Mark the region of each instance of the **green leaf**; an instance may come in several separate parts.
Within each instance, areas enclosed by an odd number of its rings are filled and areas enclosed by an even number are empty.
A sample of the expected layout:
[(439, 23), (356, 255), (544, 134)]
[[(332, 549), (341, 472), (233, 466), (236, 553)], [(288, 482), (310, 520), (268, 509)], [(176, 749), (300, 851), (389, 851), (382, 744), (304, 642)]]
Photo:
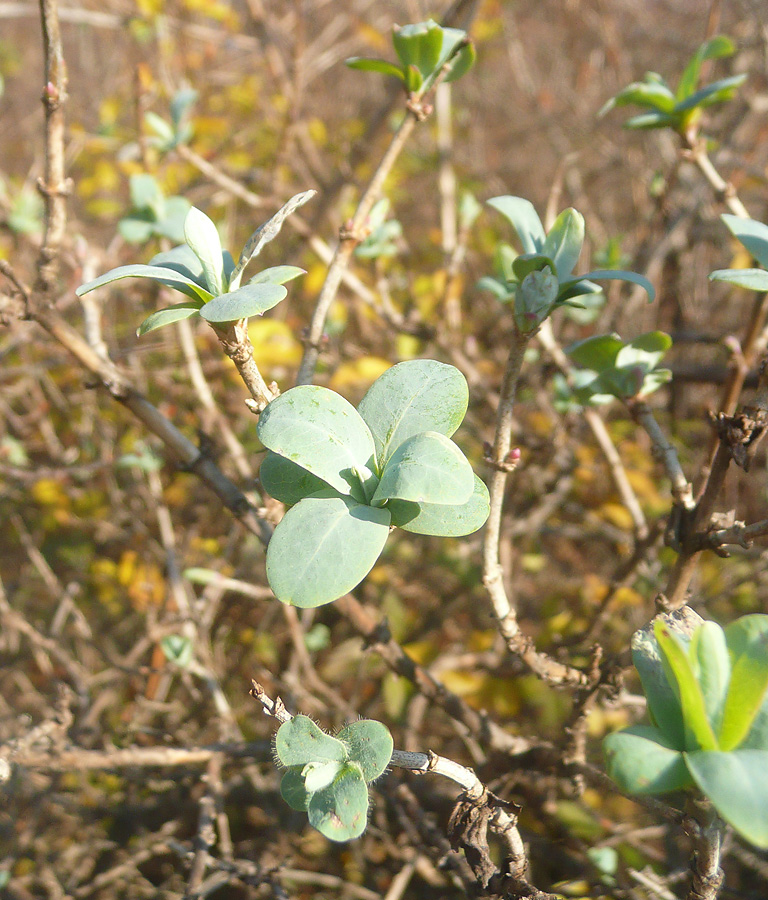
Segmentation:
[(666, 84), (655, 82), (636, 82), (629, 85), (606, 103), (599, 112), (599, 116), (603, 116), (613, 108), (629, 105), (648, 106), (665, 113), (671, 113), (675, 105), (675, 96)]
[(752, 255), (762, 268), (768, 268), (768, 226), (753, 219), (746, 219), (730, 214), (722, 214), (721, 219), (729, 230)]
[(651, 112), (632, 117), (625, 122), (623, 127), (629, 130), (648, 130), (669, 127), (676, 127), (679, 123), (679, 119), (673, 115), (660, 112)]
[(286, 766), (304, 766), (310, 763), (337, 761), (344, 762), (347, 758), (347, 750), (343, 743), (325, 732), (311, 719), (304, 715), (297, 715), (280, 726), (275, 737), (275, 751), (281, 763)]
[[(451, 63), (451, 68), (445, 79), (446, 84), (455, 81), (462, 77), (473, 65), (476, 59), (475, 47), (468, 41), (465, 46), (458, 51)], [(443, 39), (440, 57), (435, 69), (438, 73), (459, 44), (467, 39), (466, 31), (460, 29), (442, 27)]]
[(282, 285), (306, 273), (306, 270), (299, 267), (287, 265), (282, 265), (265, 269), (258, 273), (247, 282), (251, 285), (264, 283), (278, 285)]
[(764, 292), (768, 291), (768, 271), (761, 269), (726, 269), (713, 271), (709, 276), (710, 281), (726, 282), (737, 286), (758, 292)]
[(279, 209), (270, 219), (255, 230), (242, 249), (238, 262), (231, 274), (229, 284), (230, 291), (238, 288), (245, 268), (251, 260), (257, 257), (265, 245), (277, 237), (286, 218), (315, 196), (316, 190), (309, 190), (296, 194)]
[(191, 88), (185, 88), (176, 92), (170, 102), (169, 107), (172, 121), (177, 130), (182, 121), (198, 98), (198, 92)]
[(367, 824), (368, 790), (360, 768), (357, 764), (350, 762), (345, 765), (331, 785), (311, 795), (308, 805), (308, 818), (311, 825), (332, 841), (343, 842), (357, 837), (364, 831)]
[(672, 629), (662, 621), (656, 621), (654, 632), (669, 670), (668, 675), (674, 678), (681, 706), (685, 733), (685, 749), (692, 751), (700, 749), (709, 751), (718, 749), (717, 741), (706, 713), (706, 708), (701, 688), (694, 675), (686, 649)]
[(603, 742), (608, 774), (621, 788), (631, 794), (656, 795), (682, 789), (691, 785), (692, 781), (685, 764), (683, 755), (657, 727), (639, 724), (608, 735)]
[(366, 576), (380, 555), (389, 534), (390, 512), (356, 503), (348, 497), (305, 498), (289, 510), (276, 528), (267, 548), (267, 575), (270, 586), (281, 602), (304, 608), (319, 606), (337, 599), (358, 585)]
[(164, 203), (163, 193), (154, 177), (145, 173), (131, 175), (129, 181), (129, 189), (132, 206), (138, 210), (147, 208), (153, 211), (158, 219), (162, 218)]
[(698, 787), (711, 801), (720, 815), (741, 835), (757, 847), (768, 848), (768, 777), (768, 751), (748, 749), (741, 749), (729, 752), (694, 752), (685, 754), (687, 765)]
[(616, 356), (615, 365), (617, 369), (637, 368), (646, 373), (654, 369), (672, 345), (672, 338), (662, 331), (654, 331), (642, 335), (623, 346)]
[(149, 265), (162, 267), (170, 269), (186, 277), (191, 281), (197, 284), (205, 293), (206, 299), (210, 299), (211, 295), (205, 287), (205, 279), (201, 263), (190, 247), (185, 244), (181, 244), (169, 250), (157, 254), (150, 260)]
[(313, 385), (300, 385), (287, 391), (271, 402), (261, 414), (257, 428), (259, 438), (264, 446), (308, 470), (344, 495), (351, 495), (362, 502), (372, 493), (376, 482), (374, 440), (364, 420), (351, 404), (338, 394), (326, 388)]
[[(651, 720), (663, 733), (669, 746), (679, 750), (685, 749), (685, 735), (681, 705), (676, 691), (668, 679), (662, 659), (661, 649), (654, 633), (654, 624), (659, 619), (654, 619), (649, 625), (633, 634), (631, 643), (633, 662), (638, 672), (647, 701)], [(694, 613), (697, 628), (702, 620)], [(668, 616), (663, 621), (671, 621)]]
[(542, 270), (530, 272), (523, 280), (516, 291), (515, 300), (515, 319), (519, 330), (523, 333), (528, 333), (534, 330), (550, 313), (554, 305), (559, 289), (559, 283), (557, 277), (548, 266)]
[(751, 614), (743, 616), (727, 625), (724, 629), (729, 652), (733, 661), (743, 654), (752, 643), (762, 643), (768, 633), (768, 614)]
[(392, 37), (395, 50), (403, 66), (407, 67), (414, 66), (425, 80), (436, 70), (443, 45), (443, 29), (431, 19), (425, 22), (394, 28)]
[(200, 312), (201, 317), (213, 324), (233, 322), (262, 314), (275, 306), (284, 299), (287, 294), (287, 290), (283, 285), (265, 283), (249, 284), (234, 291), (217, 296), (205, 305)]
[(470, 465), (463, 453), (450, 439), (436, 432), (424, 432), (412, 436), (398, 446), (389, 459), (381, 474), (381, 479), (371, 501), (373, 506), (380, 506), (390, 498), (430, 503), (461, 504), (467, 502), (472, 495), (474, 487), (474, 475)]
[(387, 506), (392, 516), (392, 524), (408, 532), (446, 537), (456, 537), (468, 535), (478, 530), (486, 521), (490, 512), (488, 488), (475, 474), (473, 494), (466, 503), (459, 505), (420, 503), (395, 499), (388, 501)]
[(747, 79), (747, 74), (741, 74), (716, 81), (702, 88), (677, 105), (675, 111), (677, 113), (686, 112), (697, 107), (704, 108), (729, 100), (735, 95), (736, 91)]
[(655, 290), (649, 280), (643, 276), (636, 273), (622, 270), (597, 270), (586, 273), (578, 278), (579, 281), (587, 279), (592, 280), (619, 280), (632, 283), (642, 287), (647, 292), (650, 303), (655, 299)]
[(729, 38), (723, 35), (718, 35), (703, 43), (697, 50), (687, 65), (678, 84), (675, 98), (679, 103), (692, 95), (698, 83), (702, 64), (705, 60), (725, 57), (732, 55), (735, 51), (735, 46)]
[(158, 266), (135, 264), (121, 267), (111, 270), (98, 278), (81, 286), (76, 289), (76, 294), (80, 296), (112, 282), (126, 278), (132, 277), (152, 279), (177, 290), (195, 300), (210, 300), (211, 294), (188, 277), (170, 268)]
[(555, 270), (555, 265), (552, 259), (542, 253), (524, 253), (515, 257), (512, 262), (512, 276), (519, 284), (530, 274), (534, 272), (539, 272), (547, 268), (553, 273)]
[(182, 668), (187, 668), (191, 663), (193, 656), (193, 644), (189, 637), (181, 635), (168, 635), (161, 640), (160, 645), (163, 652), (167, 660)]
[(365, 781), (370, 782), (376, 779), (383, 773), (390, 761), (393, 749), (393, 740), (389, 731), (382, 723), (372, 720), (360, 720), (345, 727), (337, 734), (337, 738), (347, 746), (349, 759), (359, 764)]
[(293, 505), (306, 497), (328, 488), (327, 483), (296, 463), (268, 450), (261, 464), (259, 471), (259, 479), (264, 490), (273, 498), (288, 505)]
[(514, 290), (510, 290), (510, 286), (505, 282), (491, 276), (484, 276), (477, 281), (476, 287), (480, 290), (486, 290), (493, 294), (496, 298), (502, 302), (508, 302), (514, 298)]
[(129, 215), (120, 220), (118, 224), (118, 231), (126, 242), (138, 244), (143, 243), (149, 240), (155, 232), (155, 222), (153, 216), (148, 210), (142, 214), (138, 213), (134, 215)]
[(620, 338), (616, 334), (593, 336), (575, 343), (565, 349), (566, 354), (578, 365), (599, 372), (606, 370), (615, 366), (618, 354), (624, 345)]
[(143, 321), (136, 332), (137, 336), (141, 336), (152, 331), (173, 323), (198, 315), (203, 304), (196, 304), (187, 302), (173, 305), (160, 310), (152, 314)]
[(301, 774), (302, 767), (297, 767), (288, 770), (283, 776), (280, 788), (282, 797), (291, 808), (298, 811), (307, 811), (310, 796), (305, 787), (303, 776)]
[(186, 198), (175, 196), (167, 198), (165, 205), (165, 217), (155, 225), (155, 234), (167, 238), (177, 244), (184, 240), (184, 222), (191, 206)]
[(207, 215), (195, 207), (191, 207), (186, 217), (184, 225), (184, 233), (186, 242), (193, 251), (200, 261), (204, 273), (206, 286), (212, 295), (218, 296), (224, 293), (223, 256), (219, 235), (215, 225)]
[(486, 203), (503, 215), (512, 225), (515, 229), (521, 242), (522, 248), (525, 253), (536, 253), (541, 251), (547, 238), (541, 221), (532, 204), (524, 198), (506, 195), (489, 199)]
[(741, 654), (734, 658), (729, 688), (724, 707), (720, 732), (720, 749), (727, 751), (737, 748), (748, 735), (768, 693), (768, 633), (764, 633), (747, 645)]
[(162, 149), (168, 149), (174, 145), (175, 141), (175, 135), (172, 126), (157, 114), (151, 111), (147, 111), (144, 116), (144, 124), (160, 139), (159, 144)]
[(724, 630), (714, 622), (706, 621), (693, 633), (689, 654), (694, 674), (701, 687), (708, 718), (718, 738), (722, 749), (728, 749), (723, 746), (720, 727), (731, 674), (731, 665)]
[(555, 270), (560, 281), (570, 276), (580, 256), (585, 236), (585, 230), (584, 217), (572, 207), (560, 213), (548, 233), (542, 250), (543, 254), (552, 258), (555, 265)]
[(454, 367), (434, 360), (409, 360), (398, 364), (385, 371), (371, 386), (358, 406), (358, 411), (368, 426), (373, 437), (378, 463), (381, 471), (396, 448), (411, 436), (426, 431), (434, 431), (449, 437), (455, 433), (466, 413), (469, 395), (466, 380), (460, 371)]
[(349, 68), (359, 70), (376, 72), (385, 75), (394, 77), (403, 82), (405, 81), (405, 76), (403, 70), (394, 64), (380, 59), (354, 57), (346, 60), (345, 63)]

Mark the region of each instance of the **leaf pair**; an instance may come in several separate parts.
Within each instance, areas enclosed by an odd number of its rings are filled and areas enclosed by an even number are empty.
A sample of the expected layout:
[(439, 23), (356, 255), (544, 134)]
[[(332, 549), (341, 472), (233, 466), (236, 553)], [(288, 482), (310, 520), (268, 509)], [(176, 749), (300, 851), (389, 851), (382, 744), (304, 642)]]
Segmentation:
[(701, 45), (687, 65), (674, 92), (659, 74), (651, 72), (646, 73), (643, 81), (631, 84), (606, 103), (600, 112), (601, 116), (616, 107), (634, 105), (646, 108), (650, 111), (634, 117), (625, 122), (625, 127), (631, 129), (649, 129), (670, 127), (682, 135), (697, 124), (703, 109), (731, 99), (740, 85), (747, 79), (745, 74), (724, 78), (697, 89), (703, 63), (707, 60), (731, 56), (735, 51), (734, 44), (728, 37), (721, 35), (712, 38)]
[(627, 343), (623, 342), (616, 334), (595, 336), (576, 343), (565, 349), (567, 355), (583, 369), (573, 371), (571, 393), (581, 405), (595, 405), (609, 402), (615, 398), (623, 400), (646, 396), (671, 379), (672, 374), (669, 370), (656, 368), (666, 352), (672, 346), (672, 340), (667, 334), (658, 331), (646, 333)]
[(278, 600), (297, 606), (312, 607), (331, 602), (356, 586), (369, 573), (384, 548), (391, 526), (422, 534), (459, 537), (481, 528), (489, 513), (488, 492), (458, 447), (450, 439), (464, 417), (469, 397), (465, 379), (456, 368), (430, 359), (403, 362), (387, 370), (369, 389), (357, 410), (341, 396), (325, 388), (311, 385), (294, 387), (270, 403), (259, 418), (258, 436), (268, 451), (259, 471), (262, 485), (272, 497), (291, 506), (273, 534), (267, 550), (267, 578)]
[(727, 214), (721, 216), (725, 225), (763, 268), (733, 269), (716, 270), (710, 274), (710, 280), (725, 282), (759, 292), (768, 292), (768, 226), (757, 221)]
[(284, 284), (303, 273), (302, 269), (292, 266), (271, 267), (258, 273), (244, 287), (240, 284), (245, 267), (279, 231), (285, 218), (314, 195), (315, 191), (306, 191), (294, 197), (266, 223), (258, 229), (246, 244), (236, 266), (229, 251), (223, 250), (216, 226), (206, 214), (194, 207), (188, 208), (183, 227), (185, 244), (155, 256), (148, 265), (132, 265), (119, 267), (78, 288), (76, 292), (79, 297), (95, 289), (124, 278), (135, 277), (152, 279), (185, 295), (187, 300), (155, 312), (142, 323), (137, 332), (139, 336), (182, 319), (199, 316), (216, 327), (265, 313), (288, 295)]
[(393, 28), (393, 43), (400, 65), (379, 59), (356, 57), (345, 60), (350, 68), (366, 71), (373, 71), (396, 78), (401, 81), (409, 94), (420, 95), (428, 89), (444, 65), (450, 61), (450, 69), (445, 80), (454, 81), (466, 73), (475, 62), (475, 51), (464, 30), (442, 27), (432, 20), (424, 22)]
[(723, 629), (686, 609), (682, 613), (658, 616), (650, 626), (633, 636), (633, 658), (647, 698), (651, 725), (636, 725), (608, 736), (603, 742), (610, 776), (629, 793), (654, 795), (696, 787), (712, 802), (719, 814), (747, 839), (759, 847), (768, 847), (768, 784), (764, 776), (768, 762), (768, 615), (751, 615), (740, 618)]
[(372, 720), (361, 720), (345, 727), (334, 737), (325, 733), (309, 717), (298, 715), (282, 725), (275, 736), (275, 750), (280, 763), (289, 768), (281, 782), (281, 795), (293, 809), (307, 812), (310, 824), (332, 841), (346, 841), (359, 836), (366, 827), (369, 801), (368, 785), (383, 773), (392, 756), (393, 744), (391, 735), (383, 724)]
[(622, 280), (643, 286), (651, 301), (655, 295), (652, 285), (641, 275), (621, 270), (598, 270), (574, 277), (573, 272), (582, 250), (585, 234), (584, 217), (574, 209), (566, 209), (558, 215), (550, 231), (546, 232), (532, 204), (524, 198), (506, 195), (488, 199), (488, 204), (502, 214), (516, 230), (524, 253), (502, 260), (505, 271), (503, 279), (488, 277), (481, 279), (479, 286), (491, 291), (503, 301), (513, 300), (515, 321), (520, 332), (526, 335), (535, 331), (557, 306), (580, 306), (576, 298), (596, 293), (602, 289), (590, 279)]

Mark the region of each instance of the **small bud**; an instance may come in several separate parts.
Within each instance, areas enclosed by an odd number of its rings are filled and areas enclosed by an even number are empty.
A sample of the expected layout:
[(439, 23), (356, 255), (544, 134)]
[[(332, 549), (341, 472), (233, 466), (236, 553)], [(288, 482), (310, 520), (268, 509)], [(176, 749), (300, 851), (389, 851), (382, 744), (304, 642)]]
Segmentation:
[(505, 457), (505, 462), (511, 464), (515, 464), (519, 462), (521, 458), (521, 451), (519, 447), (515, 447), (508, 452)]

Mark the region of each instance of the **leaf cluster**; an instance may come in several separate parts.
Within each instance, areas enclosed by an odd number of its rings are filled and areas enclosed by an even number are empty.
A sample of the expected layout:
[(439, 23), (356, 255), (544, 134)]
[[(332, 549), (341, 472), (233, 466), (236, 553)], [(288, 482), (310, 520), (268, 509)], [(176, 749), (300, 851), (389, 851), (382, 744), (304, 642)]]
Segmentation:
[(648, 704), (650, 724), (638, 724), (609, 735), (603, 742), (610, 776), (629, 793), (654, 795), (697, 789), (708, 798), (722, 818), (749, 841), (760, 847), (768, 847), (768, 782), (764, 776), (768, 765), (768, 616), (759, 614), (744, 616), (724, 628), (688, 612), (697, 622), (692, 629), (670, 615), (661, 615), (632, 638), (633, 661), (639, 673)]
[(356, 409), (341, 396), (323, 386), (297, 385), (271, 402), (259, 417), (258, 436), (268, 451), (259, 469), (262, 485), (272, 497), (291, 506), (273, 534), (267, 549), (267, 578), (277, 598), (298, 607), (315, 607), (337, 599), (361, 582), (380, 556), (393, 525), (414, 533), (444, 536), (464, 536), (480, 528), (489, 514), (488, 492), (457, 445), (450, 439), (465, 415), (469, 392), (463, 375), (455, 367), (432, 360), (413, 360), (397, 364), (382, 374), (370, 388)]
[(392, 38), (399, 65), (382, 59), (355, 57), (346, 60), (346, 65), (353, 69), (376, 72), (396, 78), (402, 82), (409, 95), (422, 95), (432, 84), (444, 65), (449, 64), (450, 69), (444, 80), (448, 82), (457, 80), (471, 68), (475, 60), (475, 51), (467, 36), (466, 32), (460, 29), (442, 27), (431, 19), (424, 22), (394, 28)]
[(735, 51), (735, 46), (728, 36), (718, 35), (703, 43), (689, 61), (681, 77), (676, 90), (672, 90), (662, 76), (653, 72), (646, 72), (643, 81), (630, 84), (605, 104), (600, 112), (601, 116), (617, 106), (637, 105), (649, 111), (630, 118), (623, 126), (629, 129), (651, 129), (669, 127), (682, 135), (697, 125), (705, 108), (731, 99), (747, 78), (745, 74), (727, 77), (698, 88), (702, 65), (707, 60), (732, 56)]
[(390, 761), (393, 749), (393, 740), (387, 728), (378, 721), (361, 720), (345, 727), (335, 737), (323, 732), (308, 716), (298, 715), (281, 725), (275, 737), (275, 752), (280, 763), (288, 768), (281, 782), (281, 795), (293, 809), (307, 812), (310, 824), (330, 840), (341, 842), (356, 838), (366, 829), (369, 802), (368, 785), (383, 773)]
[(653, 331), (625, 343), (615, 334), (594, 336), (573, 344), (564, 351), (581, 368), (572, 372), (571, 391), (574, 398), (582, 405), (597, 405), (610, 402), (614, 399), (625, 400), (647, 396), (672, 378), (671, 370), (656, 368), (672, 343), (670, 336), (660, 331)]
[(303, 269), (293, 266), (278, 266), (265, 269), (253, 276), (245, 286), (240, 286), (245, 267), (279, 231), (285, 218), (314, 195), (315, 191), (307, 191), (295, 196), (269, 220), (257, 229), (245, 245), (236, 264), (229, 251), (223, 250), (215, 224), (205, 213), (194, 207), (188, 208), (183, 227), (185, 243), (153, 257), (148, 265), (131, 265), (118, 267), (79, 287), (75, 292), (80, 296), (112, 282), (129, 277), (148, 278), (182, 293), (188, 300), (154, 312), (140, 325), (137, 332), (139, 336), (169, 324), (198, 315), (215, 327), (260, 315), (272, 308), (288, 294), (284, 284), (304, 273)]
[(138, 244), (144, 243), (152, 238), (166, 238), (178, 244), (184, 241), (184, 223), (191, 206), (186, 198), (179, 196), (165, 197), (160, 186), (152, 175), (145, 173), (130, 176), (130, 193), (132, 209), (118, 224), (118, 231), (126, 242)]
[(508, 220), (517, 233), (523, 252), (505, 260), (503, 277), (485, 276), (477, 285), (492, 292), (503, 302), (512, 302), (516, 326), (522, 334), (532, 334), (557, 307), (584, 305), (576, 299), (602, 291), (591, 279), (621, 280), (640, 285), (646, 290), (651, 301), (655, 296), (653, 286), (642, 275), (622, 270), (596, 270), (576, 277), (573, 272), (582, 250), (585, 236), (584, 217), (573, 208), (562, 210), (547, 233), (531, 202), (520, 197), (506, 195), (489, 199), (488, 204)]

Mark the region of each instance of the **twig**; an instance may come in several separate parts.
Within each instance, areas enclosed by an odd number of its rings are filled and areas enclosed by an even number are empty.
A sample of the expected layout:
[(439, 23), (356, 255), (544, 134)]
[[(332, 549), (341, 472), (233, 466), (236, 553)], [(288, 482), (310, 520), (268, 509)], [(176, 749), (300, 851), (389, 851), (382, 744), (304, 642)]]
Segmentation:
[(37, 184), (45, 203), (45, 232), (38, 260), (36, 290), (45, 295), (53, 288), (59, 269), (59, 252), (66, 230), (66, 196), (69, 190), (65, 175), (64, 135), (65, 128), (64, 107), (67, 100), (67, 76), (61, 41), (58, 12), (58, 0), (40, 0), (40, 6), (44, 48), (44, 85), (42, 98), (45, 114), (45, 157), (44, 178)]
[(464, 42), (459, 42), (424, 95), (410, 98), (405, 117), (392, 139), (369, 183), (365, 189), (352, 219), (341, 229), (339, 241), (314, 310), (307, 335), (304, 354), (296, 380), (296, 384), (308, 384), (312, 381), (319, 356), (321, 339), (329, 309), (337, 294), (344, 272), (347, 268), (355, 247), (364, 238), (366, 223), (371, 210), (381, 194), (385, 181), (416, 125), (426, 117), (431, 110), (429, 103), (432, 96), (447, 75), (454, 57), (464, 46)]
[(529, 337), (514, 327), (508, 360), (500, 394), (494, 443), (488, 461), (493, 468), (490, 481), (490, 511), (483, 542), (483, 578), (500, 631), (510, 651), (524, 662), (532, 672), (553, 685), (587, 685), (587, 676), (579, 670), (559, 662), (537, 651), (530, 639), (520, 631), (516, 610), (505, 588), (499, 554), (504, 496), (508, 473), (514, 469), (516, 461), (512, 448), (512, 432), (514, 420), (514, 407), (517, 383)]
[(692, 816), (696, 826), (692, 864), (692, 883), (685, 900), (715, 900), (724, 879), (724, 874), (720, 866), (723, 832), (724, 826), (707, 800), (706, 804), (693, 804)]

